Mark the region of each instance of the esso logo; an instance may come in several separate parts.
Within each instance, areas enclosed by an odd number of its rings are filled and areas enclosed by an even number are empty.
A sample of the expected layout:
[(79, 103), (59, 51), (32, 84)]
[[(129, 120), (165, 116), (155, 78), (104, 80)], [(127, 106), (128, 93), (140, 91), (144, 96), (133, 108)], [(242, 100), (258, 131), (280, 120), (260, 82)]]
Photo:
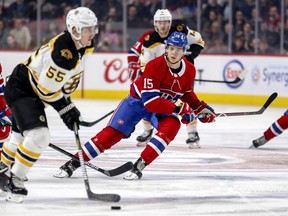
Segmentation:
[[(244, 67), (240, 61), (236, 60), (231, 60), (233, 61), (228, 62), (225, 66), (223, 70), (223, 79), (226, 81), (233, 81), (241, 74), (244, 69)], [(230, 87), (233, 88), (237, 88), (242, 85), (243, 81), (243, 80), (239, 82), (234, 84), (228, 83), (226, 84)]]
[(105, 60), (104, 63), (105, 69), (104, 74), (104, 78), (107, 83), (111, 83), (116, 82), (125, 83), (129, 78), (129, 73), (128, 68), (125, 68), (124, 69), (122, 60), (118, 58), (114, 59), (110, 60), (112, 61)]
[(255, 66), (252, 68), (251, 74), (252, 78), (252, 80), (254, 83), (258, 83), (260, 80), (261, 79), (261, 75), (259, 67)]

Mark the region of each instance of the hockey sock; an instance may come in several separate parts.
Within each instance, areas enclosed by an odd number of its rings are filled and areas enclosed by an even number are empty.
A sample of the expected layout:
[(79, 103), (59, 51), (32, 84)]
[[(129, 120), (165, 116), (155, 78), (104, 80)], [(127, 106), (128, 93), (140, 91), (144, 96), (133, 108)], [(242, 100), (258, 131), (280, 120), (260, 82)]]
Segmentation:
[(173, 117), (165, 117), (167, 118), (161, 120), (158, 125), (158, 131), (155, 135), (148, 143), (146, 147), (141, 154), (141, 156), (147, 165), (148, 165), (160, 155), (174, 138), (177, 134), (181, 126), (179, 120)]
[[(89, 161), (105, 151), (106, 150), (111, 148), (111, 147), (122, 139), (124, 135), (120, 132), (109, 126), (107, 126), (101, 131), (96, 135), (89, 140), (82, 148), (83, 155), (85, 161)], [(74, 155), (78, 157), (78, 152)]]
[(282, 132), (288, 128), (288, 116), (285, 114), (282, 116), (276, 121), (264, 132), (264, 136), (267, 141), (268, 141), (277, 136), (281, 134)]

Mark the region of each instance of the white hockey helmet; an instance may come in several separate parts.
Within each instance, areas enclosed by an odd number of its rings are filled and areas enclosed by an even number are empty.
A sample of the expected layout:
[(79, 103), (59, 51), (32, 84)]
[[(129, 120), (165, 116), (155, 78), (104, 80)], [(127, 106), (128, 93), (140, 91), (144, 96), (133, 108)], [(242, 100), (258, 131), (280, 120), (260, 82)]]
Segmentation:
[[(78, 8), (70, 10), (67, 15), (66, 18), (66, 24), (68, 31), (74, 38), (74, 39), (79, 40), (81, 39), (81, 32), (82, 28), (87, 27), (96, 26), (95, 33), (96, 35), (98, 32), (98, 20), (96, 16), (93, 11), (86, 7), (78, 7)], [(72, 30), (74, 27), (79, 34), (79, 37), (77, 37), (72, 33), (73, 31)]]
[(169, 29), (171, 28), (172, 20), (172, 16), (169, 10), (167, 9), (159, 9), (155, 12), (154, 17), (154, 27), (156, 31), (158, 31), (156, 25), (156, 21), (170, 21), (170, 24)]

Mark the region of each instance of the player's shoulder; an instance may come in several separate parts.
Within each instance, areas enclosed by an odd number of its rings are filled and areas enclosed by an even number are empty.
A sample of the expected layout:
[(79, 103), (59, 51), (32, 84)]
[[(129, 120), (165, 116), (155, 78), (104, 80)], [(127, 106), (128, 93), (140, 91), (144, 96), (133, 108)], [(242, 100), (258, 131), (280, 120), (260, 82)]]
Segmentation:
[(65, 31), (54, 38), (50, 41), (51, 47), (51, 56), (55, 64), (62, 68), (67, 69), (65, 70), (70, 70), (75, 67), (79, 58), (75, 45), (68, 31)]
[(189, 30), (188, 26), (187, 26), (183, 24), (177, 24), (179, 25), (175, 25), (171, 26), (170, 33), (175, 32), (175, 31), (183, 33), (187, 35), (188, 34), (188, 30)]
[(150, 47), (157, 43), (163, 43), (163, 40), (165, 40), (160, 37), (158, 32), (154, 31), (149, 31), (151, 32), (147, 34), (144, 38), (144, 39), (143, 43), (144, 47)]

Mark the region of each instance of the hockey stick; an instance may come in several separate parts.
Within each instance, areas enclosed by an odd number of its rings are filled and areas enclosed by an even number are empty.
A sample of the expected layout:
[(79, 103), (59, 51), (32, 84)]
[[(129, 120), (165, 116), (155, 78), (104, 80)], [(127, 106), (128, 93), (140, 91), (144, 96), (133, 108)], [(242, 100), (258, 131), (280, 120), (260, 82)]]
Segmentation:
[(113, 110), (111, 111), (100, 118), (96, 120), (91, 122), (82, 121), (81, 120), (80, 125), (88, 127), (90, 127), (101, 121), (110, 115), (115, 111)]
[(92, 200), (97, 200), (111, 202), (116, 202), (120, 201), (121, 198), (120, 195), (116, 194), (96, 194), (91, 191), (87, 173), (87, 169), (86, 171), (83, 155), (82, 152), (82, 148), (78, 131), (78, 127), (76, 121), (74, 124), (74, 131), (76, 143), (78, 151), (79, 158), (82, 171), (82, 175), (84, 180), (85, 188), (89, 199)]
[(276, 98), (278, 94), (276, 93), (278, 92), (273, 92), (275, 93), (271, 94), (262, 107), (257, 111), (252, 111), (240, 112), (224, 113), (216, 113), (216, 117), (220, 117), (237, 116), (254, 115), (258, 115), (263, 113), (267, 108)]
[(203, 82), (219, 83), (234, 84), (235, 84), (241, 81), (245, 78), (247, 74), (247, 70), (243, 70), (240, 74), (236, 79), (232, 81), (218, 80), (214, 80), (198, 79), (194, 79), (194, 81)]
[[(110, 170), (105, 170), (93, 164), (86, 161), (84, 161), (85, 165), (93, 169), (110, 177), (116, 176), (128, 171), (132, 169), (133, 168), (133, 164), (132, 162), (128, 162), (114, 169)], [(51, 143), (50, 142), (49, 147), (50, 147), (59, 152), (62, 153), (67, 156), (73, 158), (71, 159), (75, 160), (79, 161), (79, 158), (63, 149)]]

